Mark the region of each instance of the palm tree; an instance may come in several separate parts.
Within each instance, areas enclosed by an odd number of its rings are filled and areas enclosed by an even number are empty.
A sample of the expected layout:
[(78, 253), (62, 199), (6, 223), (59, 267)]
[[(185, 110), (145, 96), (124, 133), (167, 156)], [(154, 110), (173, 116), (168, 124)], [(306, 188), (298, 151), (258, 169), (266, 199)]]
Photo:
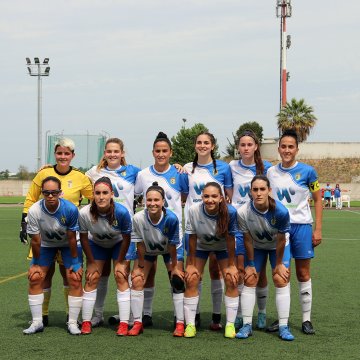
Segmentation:
[(291, 103), (287, 103), (276, 116), (278, 129), (281, 129), (284, 133), (285, 129), (294, 128), (297, 133), (299, 142), (305, 141), (310, 133), (311, 129), (315, 126), (317, 119), (313, 114), (314, 110), (312, 106), (308, 106), (305, 102), (305, 99), (300, 99), (298, 102), (295, 98), (291, 98)]

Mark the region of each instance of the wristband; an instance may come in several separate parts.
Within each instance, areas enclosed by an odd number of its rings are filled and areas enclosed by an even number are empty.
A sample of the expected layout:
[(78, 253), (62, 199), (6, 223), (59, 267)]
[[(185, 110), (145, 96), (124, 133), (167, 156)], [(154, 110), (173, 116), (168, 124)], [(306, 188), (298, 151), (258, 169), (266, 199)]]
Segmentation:
[(255, 267), (255, 263), (254, 260), (248, 260), (248, 266), (251, 267)]
[(35, 259), (34, 257), (32, 263), (34, 265), (39, 265), (39, 258)]
[(74, 272), (76, 272), (80, 269), (80, 265), (78, 259), (78, 257), (72, 257), (72, 259), (71, 264)]

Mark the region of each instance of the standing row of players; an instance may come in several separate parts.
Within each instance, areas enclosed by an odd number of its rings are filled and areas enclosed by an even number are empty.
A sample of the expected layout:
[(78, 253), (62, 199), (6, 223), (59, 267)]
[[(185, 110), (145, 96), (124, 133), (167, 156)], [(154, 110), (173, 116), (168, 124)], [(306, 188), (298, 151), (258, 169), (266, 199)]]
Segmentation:
[[(165, 191), (163, 198), (165, 208), (176, 214), (179, 226), (179, 243), (177, 247), (176, 272), (173, 259), (168, 254), (165, 260), (171, 281), (176, 319), (176, 328), (174, 335), (180, 336), (184, 334), (184, 317), (181, 313), (183, 301), (186, 314), (196, 315), (194, 319), (186, 318), (187, 328), (184, 335), (190, 337), (196, 334), (196, 325), (200, 325), (200, 314), (199, 307), (202, 288), (202, 277), (206, 261), (209, 256), (213, 310), (212, 330), (221, 328), (220, 315), (224, 289), (224, 277), (227, 285), (225, 304), (228, 316), (225, 332), (230, 338), (235, 336), (234, 321), (240, 338), (245, 338), (252, 334), (252, 313), (257, 293), (259, 310), (257, 327), (265, 327), (266, 319), (267, 280), (265, 274), (266, 259), (269, 254), (277, 290), (276, 303), (290, 304), (289, 273), (276, 262), (276, 258), (288, 268), (291, 260), (281, 260), (282, 240), (275, 241), (272, 229), (284, 230), (279, 227), (282, 222), (274, 217), (267, 218), (277, 209), (282, 209), (281, 201), (289, 209), (291, 226), (290, 231), (290, 244), (295, 263), (303, 314), (303, 332), (314, 333), (310, 318), (312, 293), (310, 275), (310, 260), (313, 256), (313, 247), (321, 243), (321, 197), (314, 169), (295, 160), (298, 150), (296, 134), (291, 131), (284, 133), (278, 148), (283, 162), (275, 167), (261, 160), (258, 140), (252, 131), (246, 131), (239, 137), (239, 150), (243, 159), (228, 164), (215, 159), (213, 152), (215, 145), (215, 138), (210, 133), (199, 133), (195, 141), (196, 157), (193, 162), (184, 166), (187, 173), (182, 174), (170, 164), (171, 144), (165, 134), (160, 132), (154, 143), (153, 152), (156, 164), (142, 171), (125, 163), (122, 141), (115, 139), (108, 140), (102, 162), (87, 173), (92, 183), (104, 175), (111, 179), (115, 202), (121, 202), (133, 217), (132, 205), (134, 194), (146, 193), (153, 181), (157, 181)], [(154, 277), (156, 269), (156, 255), (164, 252), (160, 248), (166, 237), (158, 242), (146, 233), (134, 236), (133, 244), (137, 236), (150, 244), (145, 250), (144, 264), (140, 264), (134, 246), (130, 246), (123, 262), (114, 264), (118, 287), (118, 303), (128, 303), (132, 297), (144, 302), (144, 314), (142, 320), (134, 310), (135, 324), (129, 333), (127, 315), (120, 313), (119, 335), (136, 334), (142, 331), (142, 326), (152, 324), (152, 301), (154, 293)], [(62, 181), (62, 197), (76, 203), (80, 193), (92, 200), (92, 185), (83, 174), (70, 166), (70, 162), (74, 155), (74, 146), (71, 141), (62, 139), (55, 149), (57, 164), (54, 168), (42, 170), (34, 180), (25, 205), (23, 221), (32, 201), (40, 196), (42, 180), (51, 174)], [(104, 322), (103, 312), (110, 271), (109, 257), (119, 261), (120, 248), (114, 253), (108, 250), (92, 260), (86, 245), (84, 250), (91, 265), (86, 275), (91, 277), (84, 289), (83, 306), (87, 301), (95, 303), (95, 315), (91, 322), (84, 318), (83, 333), (91, 333), (91, 328)], [(222, 190), (218, 192), (218, 199), (223, 199), (225, 194), (232, 202), (233, 206), (265, 219), (266, 225), (257, 224), (258, 228), (253, 231), (239, 221), (240, 229), (245, 235), (233, 230), (224, 235), (224, 221), (218, 222), (221, 200), (214, 211), (201, 204), (204, 188), (207, 183), (215, 183)], [(275, 205), (264, 194), (259, 197), (272, 209), (262, 214), (263, 207), (256, 207), (256, 201), (250, 202), (250, 184), (254, 175), (267, 174), (274, 190), (273, 197), (280, 202)], [(184, 297), (184, 254), (182, 240), (182, 227), (181, 194), (186, 197), (185, 218), (187, 226), (185, 238), (188, 258), (185, 276), (188, 286)], [(197, 230), (190, 226), (194, 216), (189, 208), (198, 202), (197, 208), (214, 226)], [(51, 293), (51, 278), (48, 270), (46, 278), (44, 272), (42, 320), (47, 319), (49, 298)], [(292, 339), (287, 323), (288, 310), (279, 315), (280, 328), (275, 325), (273, 329), (279, 328), (281, 338)], [(313, 235), (311, 228), (313, 222), (307, 202), (309, 190), (313, 192), (315, 202), (316, 226)], [(119, 277), (125, 278), (130, 272), (130, 260), (136, 260), (132, 275), (133, 289), (141, 294), (131, 296), (127, 279), (121, 282)], [(89, 232), (90, 245), (97, 242), (100, 247), (104, 246), (107, 236)], [(70, 309), (69, 331), (75, 333), (80, 332)], [(227, 250), (232, 238), (236, 238), (236, 250), (235, 257)], [(33, 332), (42, 327), (43, 322), (34, 321), (28, 332)], [(257, 179), (267, 184), (259, 187), (260, 191), (271, 191), (266, 179)], [(74, 303), (70, 282), (70, 289), (69, 304), (71, 309)], [(252, 254), (248, 244), (250, 238), (256, 251)], [(194, 250), (194, 238), (197, 239), (195, 259), (191, 256)], [(144, 290), (140, 290), (139, 278), (146, 283)], [(92, 316), (92, 309), (85, 312), (87, 317)], [(210, 186), (206, 191), (216, 191), (215, 186)], [(219, 246), (226, 253), (217, 254)], [(151, 212), (149, 207), (149, 214), (142, 217), (149, 220)], [(65, 263), (66, 274), (72, 273)], [(26, 234), (23, 228), (21, 237), (25, 240)], [(100, 248), (90, 248), (100, 254)], [(229, 259), (226, 267), (223, 259)], [(170, 253), (171, 246), (164, 251)], [(234, 291), (234, 280), (238, 287)], [(234, 319), (232, 311), (237, 309)], [(199, 219), (199, 224), (207, 222)], [(256, 249), (261, 250), (261, 257)], [(116, 321), (119, 317), (111, 317)]]

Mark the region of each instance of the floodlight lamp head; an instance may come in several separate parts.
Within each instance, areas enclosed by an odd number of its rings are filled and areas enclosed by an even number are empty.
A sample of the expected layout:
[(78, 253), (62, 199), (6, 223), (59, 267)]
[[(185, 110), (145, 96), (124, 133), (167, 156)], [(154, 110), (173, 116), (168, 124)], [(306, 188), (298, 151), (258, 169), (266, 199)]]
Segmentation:
[(29, 67), (27, 67), (29, 73), (31, 76), (31, 68)]
[(45, 72), (45, 74), (49, 75), (50, 67), (46, 67)]
[(48, 64), (49, 60), (49, 58), (45, 58), (43, 62), (43, 64)]
[(34, 58), (35, 64), (40, 64), (39, 58), (37, 57)]
[(286, 75), (286, 81), (289, 81), (290, 77), (290, 72), (287, 72)]
[(28, 57), (26, 58), (27, 64), (29, 64), (30, 66), (31, 62), (30, 59)]

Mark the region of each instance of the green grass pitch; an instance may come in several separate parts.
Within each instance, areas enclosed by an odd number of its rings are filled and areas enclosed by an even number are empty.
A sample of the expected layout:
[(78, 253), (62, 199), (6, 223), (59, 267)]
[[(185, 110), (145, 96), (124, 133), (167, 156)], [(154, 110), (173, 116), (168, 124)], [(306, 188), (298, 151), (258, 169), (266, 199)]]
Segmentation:
[[(173, 338), (173, 307), (170, 295), (170, 287), (165, 267), (159, 257), (153, 312), (154, 325), (138, 337), (115, 337), (116, 327), (106, 324), (93, 330), (93, 334), (86, 336), (72, 336), (67, 333), (65, 323), (66, 319), (61, 278), (57, 270), (53, 281), (49, 320), (50, 324), (43, 333), (28, 336), (22, 335), (22, 330), (26, 328), (31, 317), (27, 297), (28, 280), (26, 275), (3, 281), (7, 279), (27, 272), (30, 263), (26, 260), (28, 247), (19, 242), (19, 232), (22, 207), (2, 207), (0, 211), (0, 240), (1, 244), (0, 261), (0, 299), (2, 319), (0, 326), (0, 359), (108, 359), (112, 358), (133, 359), (233, 359), (237, 358), (254, 359), (360, 359), (359, 274), (360, 237), (359, 232), (360, 211), (325, 211), (323, 222), (323, 243), (315, 250), (315, 258), (312, 263), (313, 302), (312, 319), (316, 332), (315, 336), (304, 335), (301, 331), (301, 310), (293, 260), (293, 274), (291, 280), (291, 296), (290, 327), (296, 339), (292, 342), (285, 342), (280, 340), (277, 333), (268, 334), (263, 331), (254, 330), (253, 336), (246, 340), (225, 339), (223, 331), (213, 332), (209, 330), (212, 310), (210, 291), (210, 283), (208, 272), (204, 277), (203, 296), (201, 302), (202, 325), (194, 339)], [(115, 280), (111, 279), (105, 310), (105, 321), (110, 316), (117, 313)], [(270, 283), (267, 310), (268, 325), (272, 323), (277, 317), (274, 286)], [(225, 324), (225, 310), (223, 306), (222, 319)], [(272, 281), (268, 265), (268, 280)], [(257, 318), (254, 312), (254, 324)]]

